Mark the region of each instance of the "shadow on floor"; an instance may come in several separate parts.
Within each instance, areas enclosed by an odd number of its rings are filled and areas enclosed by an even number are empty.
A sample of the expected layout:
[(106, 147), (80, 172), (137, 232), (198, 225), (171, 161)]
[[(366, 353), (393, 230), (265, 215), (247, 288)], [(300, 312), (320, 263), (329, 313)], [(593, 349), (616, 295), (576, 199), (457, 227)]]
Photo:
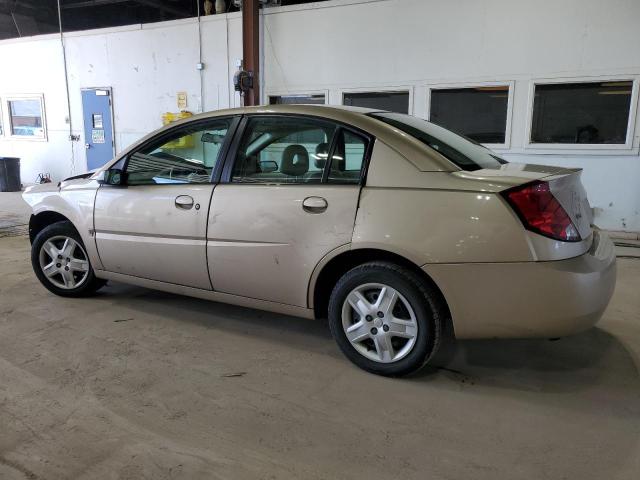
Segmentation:
[[(544, 339), (496, 340), (462, 340), (445, 342), (437, 354), (424, 369), (410, 379), (414, 382), (428, 382), (435, 377), (444, 377), (459, 383), (534, 392), (575, 392), (601, 384), (612, 386), (623, 384), (640, 393), (640, 372), (633, 356), (616, 337), (597, 327), (579, 334), (554, 341)], [(289, 348), (318, 352), (335, 357), (342, 357), (331, 336), (325, 320), (314, 321), (191, 298), (119, 284), (112, 284), (100, 296), (126, 307), (163, 317), (198, 323), (208, 329), (218, 329), (239, 334), (256, 336), (269, 342), (284, 344)]]
[(442, 374), (465, 383), (517, 390), (556, 393), (575, 392), (602, 384), (632, 387), (640, 396), (640, 371), (633, 356), (616, 337), (596, 327), (585, 332), (553, 341), (541, 339), (460, 340), (446, 343), (423, 371), (416, 375), (416, 379), (424, 379), (436, 374)]

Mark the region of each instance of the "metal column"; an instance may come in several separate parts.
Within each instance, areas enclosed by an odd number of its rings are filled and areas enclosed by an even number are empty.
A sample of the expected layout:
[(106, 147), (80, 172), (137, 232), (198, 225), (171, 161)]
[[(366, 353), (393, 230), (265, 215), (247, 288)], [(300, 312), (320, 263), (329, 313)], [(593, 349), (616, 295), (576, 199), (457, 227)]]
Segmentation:
[(245, 93), (244, 100), (244, 106), (260, 105), (260, 99), (259, 70), (260, 63), (259, 52), (260, 47), (259, 36), (259, 0), (243, 0), (242, 14), (243, 36), (243, 69), (251, 73), (253, 80), (253, 86)]

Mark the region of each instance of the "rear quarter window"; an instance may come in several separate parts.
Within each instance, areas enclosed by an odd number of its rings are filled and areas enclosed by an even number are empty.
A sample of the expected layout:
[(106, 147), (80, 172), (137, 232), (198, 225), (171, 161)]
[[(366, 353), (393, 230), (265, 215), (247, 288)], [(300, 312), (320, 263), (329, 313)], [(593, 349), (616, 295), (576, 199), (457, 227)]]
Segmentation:
[(507, 162), (485, 147), (473, 141), (444, 128), (424, 120), (404, 114), (381, 112), (368, 115), (387, 124), (415, 138), (429, 147), (434, 149), (462, 170), (471, 171), (483, 169), (497, 169)]

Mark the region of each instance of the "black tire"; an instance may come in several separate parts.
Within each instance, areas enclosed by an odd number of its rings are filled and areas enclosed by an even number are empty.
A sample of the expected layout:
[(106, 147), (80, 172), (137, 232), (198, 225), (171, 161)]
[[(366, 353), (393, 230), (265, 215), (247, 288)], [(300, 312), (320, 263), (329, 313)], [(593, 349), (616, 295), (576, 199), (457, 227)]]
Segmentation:
[[(333, 289), (330, 299), (328, 313), (329, 324), (332, 334), (343, 353), (356, 365), (369, 372), (386, 376), (403, 376), (414, 372), (423, 367), (439, 348), (446, 316), (446, 308), (437, 290), (408, 268), (389, 262), (369, 262), (356, 267), (344, 274)], [(396, 361), (385, 363), (367, 358), (357, 350), (347, 338), (343, 325), (342, 314), (344, 302), (353, 290), (368, 283), (377, 283), (392, 287), (407, 301), (414, 312), (418, 328), (414, 343), (409, 353)]]
[[(106, 281), (95, 277), (94, 270), (86, 253), (86, 249), (79, 234), (71, 222), (65, 221), (61, 221), (52, 224), (44, 228), (35, 238), (32, 244), (31, 257), (32, 266), (37, 277), (44, 287), (55, 294), (64, 297), (84, 297), (92, 295), (103, 286), (106, 284)], [(75, 240), (82, 250), (81, 254), (85, 256), (88, 267), (88, 272), (85, 279), (74, 288), (61, 288), (55, 285), (45, 274), (40, 264), (40, 252), (44, 244), (50, 240), (59, 237), (67, 237)]]

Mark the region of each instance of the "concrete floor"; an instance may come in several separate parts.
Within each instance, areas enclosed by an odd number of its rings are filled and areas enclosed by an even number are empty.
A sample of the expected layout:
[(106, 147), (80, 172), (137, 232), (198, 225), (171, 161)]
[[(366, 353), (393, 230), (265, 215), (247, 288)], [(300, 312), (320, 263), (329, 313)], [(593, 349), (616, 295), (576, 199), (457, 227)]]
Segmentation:
[(280, 479), (284, 478), (339, 479), (497, 479), (636, 479), (640, 470), (640, 260), (620, 258), (618, 286), (611, 305), (596, 329), (557, 341), (467, 341), (447, 346), (427, 369), (416, 377), (400, 380), (377, 377), (358, 370), (342, 357), (332, 340), (325, 324), (176, 296), (118, 284), (109, 285), (96, 298), (76, 300), (55, 297), (39, 285), (31, 270), (26, 236), (0, 237), (0, 478), (5, 479), (172, 479), (177, 478)]
[(5, 229), (12, 227), (21, 226), (28, 223), (29, 217), (31, 213), (30, 207), (21, 199), (22, 192), (0, 192), (0, 229)]

